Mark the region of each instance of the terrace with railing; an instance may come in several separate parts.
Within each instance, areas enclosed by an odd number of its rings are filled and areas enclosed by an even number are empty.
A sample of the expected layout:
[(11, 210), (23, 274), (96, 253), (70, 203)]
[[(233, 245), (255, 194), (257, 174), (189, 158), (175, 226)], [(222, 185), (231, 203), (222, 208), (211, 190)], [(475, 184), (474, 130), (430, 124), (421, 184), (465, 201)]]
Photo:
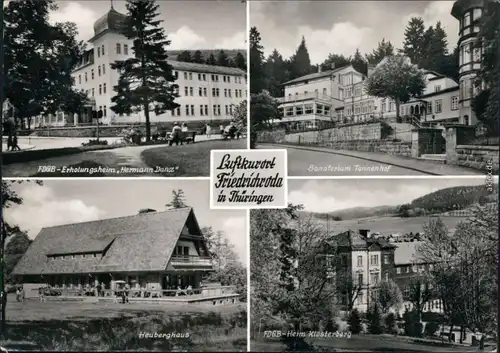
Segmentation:
[(309, 93), (296, 94), (278, 98), (277, 99), (280, 104), (290, 103), (303, 101), (310, 100), (316, 100), (321, 101), (325, 103), (331, 104), (331, 102), (336, 98), (317, 92), (307, 92)]
[(177, 264), (190, 265), (188, 264), (197, 265), (201, 265), (212, 266), (212, 258), (210, 257), (205, 256), (187, 255), (174, 255), (171, 259), (171, 263), (173, 264)]

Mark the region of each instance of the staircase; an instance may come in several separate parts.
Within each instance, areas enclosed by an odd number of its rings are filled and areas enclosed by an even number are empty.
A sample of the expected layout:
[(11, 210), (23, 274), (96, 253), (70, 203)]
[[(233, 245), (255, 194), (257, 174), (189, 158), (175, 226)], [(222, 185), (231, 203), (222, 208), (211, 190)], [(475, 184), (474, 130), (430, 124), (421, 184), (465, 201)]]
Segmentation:
[(418, 128), (422, 128), (422, 123), (421, 125), (420, 119), (413, 115), (410, 118), (410, 122), (414, 127)]
[(443, 164), (447, 163), (446, 162), (446, 154), (424, 154), (420, 156), (419, 159), (433, 162)]

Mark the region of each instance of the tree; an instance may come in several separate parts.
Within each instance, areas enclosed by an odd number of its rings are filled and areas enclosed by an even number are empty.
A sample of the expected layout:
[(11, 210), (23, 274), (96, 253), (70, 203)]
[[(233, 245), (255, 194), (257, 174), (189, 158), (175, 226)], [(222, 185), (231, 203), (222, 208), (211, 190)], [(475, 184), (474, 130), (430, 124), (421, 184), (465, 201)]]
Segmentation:
[[(193, 58), (191, 56), (191, 52), (187, 50), (183, 51), (177, 55), (177, 61), (186, 62), (193, 62)], [(201, 52), (200, 53), (201, 55)]]
[(224, 50), (220, 50), (217, 57), (217, 65), (220, 66), (228, 67), (229, 62), (229, 58), (227, 54), (226, 54)]
[(475, 84), (476, 88), (480, 90), (484, 89), (489, 93), (488, 100), (485, 111), (477, 118), (487, 126), (489, 136), (498, 136), (499, 112), (498, 98), (500, 95), (498, 82), (500, 82), (500, 56), (499, 52), (500, 32), (498, 29), (498, 24), (500, 20), (500, 4), (496, 2), (488, 2), (481, 17), (480, 30), (474, 51), (481, 53), (481, 66)]
[(372, 334), (379, 334), (383, 333), (382, 321), (382, 317), (377, 304), (375, 302), (375, 304), (370, 310), (369, 308), (368, 319), (368, 332)]
[(265, 63), (265, 69), (266, 73), (269, 78), (269, 83), (268, 83), (270, 95), (274, 97), (282, 97), (284, 94), (284, 88), (283, 83), (287, 80), (288, 73), (285, 62), (283, 58), (279, 52), (275, 49), (268, 57)]
[(394, 47), (390, 41), (385, 42), (385, 39), (382, 39), (382, 41), (378, 43), (378, 47), (370, 54), (365, 55), (367, 60), (368, 64), (374, 65), (378, 65), (385, 57), (394, 56)]
[(382, 313), (387, 314), (390, 309), (394, 308), (399, 309), (403, 301), (402, 294), (398, 286), (394, 281), (390, 280), (391, 281), (382, 281), (376, 293), (375, 300)]
[[(2, 229), (0, 229), (0, 287), (0, 292), (3, 298), (6, 298), (5, 287), (5, 278), (3, 275), (6, 271), (6, 259), (3, 257), (6, 253), (6, 249), (5, 245), (7, 237), (21, 232), (19, 226), (8, 223), (3, 217), (2, 220)], [(15, 205), (22, 205), (23, 199), (16, 191), (13, 187), (15, 184), (30, 183), (31, 181), (22, 180), (18, 181), (6, 181), (2, 180), (2, 210), (5, 214), (5, 211)], [(5, 331), (5, 326), (6, 300), (2, 300), (0, 304), (1, 306), (0, 335), (3, 335)], [(19, 250), (19, 244), (23, 245), (21, 241), (17, 241), (8, 249), (13, 250)], [(34, 181), (35, 184), (42, 185), (42, 181)]]
[(327, 70), (331, 70), (333, 66), (334, 67), (337, 68), (345, 66), (351, 64), (351, 59), (350, 57), (346, 57), (343, 55), (333, 54), (329, 54), (326, 60), (321, 64), (320, 65), (321, 69), (325, 71)]
[(432, 299), (433, 294), (430, 288), (429, 282), (423, 277), (416, 277), (411, 279), (409, 287), (410, 291), (408, 299), (409, 302), (412, 303), (414, 309), (418, 316), (418, 321), (421, 321), (421, 316), (424, 306), (428, 301)]
[(386, 331), (388, 334), (392, 334), (396, 332), (397, 332), (396, 321), (396, 317), (394, 313), (390, 313), (385, 316), (384, 321)]
[(400, 115), (400, 105), (407, 102), (412, 98), (420, 96), (423, 92), (426, 86), (426, 82), (423, 72), (415, 66), (408, 62), (407, 58), (400, 56), (391, 56), (384, 59), (375, 69), (370, 77), (366, 81), (366, 89), (368, 94), (374, 96), (384, 98), (390, 98), (394, 100), (396, 105), (396, 116), (399, 121)]
[(5, 262), (4, 273), (6, 281), (12, 282), (10, 275), (13, 270), (21, 258), (25, 253), (32, 242), (28, 237), (26, 232), (19, 232), (11, 237), (5, 248), (5, 253), (4, 251), (5, 258)]
[(173, 73), (173, 68), (167, 61), (166, 48), (170, 43), (161, 24), (162, 21), (157, 19), (159, 15), (158, 6), (154, 0), (127, 0), (126, 5), (128, 14), (122, 29), (122, 34), (134, 43), (132, 49), (134, 56), (126, 60), (117, 61), (110, 65), (112, 69), (116, 70), (119, 75), (118, 85), (113, 88), (116, 94), (111, 100), (114, 104), (110, 107), (116, 114), (128, 114), (142, 109), (144, 111), (146, 127), (146, 141), (151, 141), (150, 110), (154, 109), (157, 115), (162, 114), (169, 110), (172, 111), (180, 106), (174, 101), (178, 96), (177, 91), (179, 86), (174, 83), (176, 79)]
[(241, 52), (238, 52), (235, 57), (235, 66), (240, 69), (246, 72), (247, 70), (247, 66), (245, 58), (242, 54)]
[(246, 99), (242, 101), (236, 106), (234, 106), (234, 108), (232, 112), (232, 117), (238, 127), (243, 128), (247, 127), (247, 101)]
[(366, 76), (367, 74), (367, 63), (361, 54), (358, 48), (356, 51), (351, 61), (351, 63), (353, 67), (356, 71), (361, 73)]
[(357, 278), (353, 277), (352, 272), (346, 269), (337, 269), (336, 277), (335, 277), (337, 284), (338, 291), (346, 298), (347, 310), (352, 310), (354, 306), (356, 300), (363, 289), (363, 283), (358, 282)]
[(349, 330), (352, 334), (359, 334), (362, 330), (361, 323), (361, 319), (359, 311), (357, 309), (353, 309), (350, 313), (348, 320), (348, 324)]
[(421, 68), (442, 73), (451, 71), (451, 69), (446, 66), (452, 64), (448, 58), (448, 49), (447, 34), (441, 26), (441, 22), (437, 22), (436, 27), (429, 27), (424, 34), (424, 42), (423, 57), (420, 58), (418, 63)]
[(193, 57), (192, 62), (200, 64), (204, 64), (205, 62), (204, 58), (203, 57), (202, 52), (200, 50), (196, 50)]
[(300, 43), (294, 55), (292, 56), (291, 61), (292, 70), (290, 79), (292, 79), (303, 76), (309, 74), (312, 70), (311, 63), (304, 36)]
[(210, 54), (206, 61), (206, 64), (209, 65), (213, 66), (217, 65), (217, 60), (216, 60), (214, 55), (212, 54)]
[(182, 189), (172, 190), (172, 201), (164, 206), (174, 209), (189, 207), (186, 203), (184, 193)]
[(250, 76), (250, 92), (253, 94), (257, 94), (261, 92), (267, 88), (266, 78), (265, 74), (264, 61), (263, 48), (260, 43), (261, 37), (256, 27), (252, 27), (250, 30), (249, 39), (250, 44), (249, 47), (249, 54)]
[(281, 119), (281, 113), (278, 107), (279, 105), (278, 101), (270, 95), (268, 91), (264, 91), (260, 93), (251, 95), (250, 108), (251, 136), (251, 148), (254, 148), (256, 141), (258, 131), (269, 129), (272, 127), (271, 122), (276, 119)]
[(403, 46), (402, 53), (409, 58), (412, 63), (420, 67), (420, 66), (425, 55), (427, 46), (426, 43), (425, 28), (423, 19), (419, 17), (414, 17), (409, 20), (407, 27), (406, 25), (404, 36), (405, 36)]
[(85, 96), (73, 90), (71, 72), (79, 61), (85, 48), (84, 43), (76, 41), (77, 31), (76, 25), (70, 22), (50, 24), (49, 19), (50, 11), (56, 11), (59, 7), (51, 0), (37, 1), (32, 0), (20, 2), (8, 2), (4, 9), (4, 16), (5, 30), (4, 34), (5, 46), (4, 59), (5, 97), (15, 108), (15, 124), (24, 126), (26, 120), (30, 129), (31, 117), (43, 114), (53, 114), (60, 109), (73, 113), (77, 113), (85, 100)]

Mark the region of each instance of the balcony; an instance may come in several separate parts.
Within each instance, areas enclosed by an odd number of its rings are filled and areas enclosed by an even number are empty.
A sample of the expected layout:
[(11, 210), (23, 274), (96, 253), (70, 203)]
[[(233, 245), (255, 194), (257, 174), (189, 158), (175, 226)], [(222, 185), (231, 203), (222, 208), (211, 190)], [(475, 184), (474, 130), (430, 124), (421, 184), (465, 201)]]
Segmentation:
[(307, 93), (299, 94), (288, 96), (277, 98), (278, 102), (281, 104), (296, 102), (308, 100), (316, 100), (324, 102), (330, 104), (334, 99), (334, 98), (327, 95), (322, 94), (318, 92), (309, 92)]
[(212, 266), (212, 259), (211, 257), (192, 255), (176, 255), (172, 256), (171, 261), (172, 265), (193, 266)]

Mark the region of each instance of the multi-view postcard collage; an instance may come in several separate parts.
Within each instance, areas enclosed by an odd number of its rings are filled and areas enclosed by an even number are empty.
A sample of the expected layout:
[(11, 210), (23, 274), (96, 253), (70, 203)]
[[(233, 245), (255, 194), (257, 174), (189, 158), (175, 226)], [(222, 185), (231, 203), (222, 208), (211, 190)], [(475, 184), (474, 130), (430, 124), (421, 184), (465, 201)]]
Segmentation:
[(500, 65), (500, 0), (414, 1), (284, 1), (38, 0), (3, 0), (0, 9), (0, 84), (2, 208), (0, 259), (0, 351), (271, 352), (498, 352), (498, 205)]

